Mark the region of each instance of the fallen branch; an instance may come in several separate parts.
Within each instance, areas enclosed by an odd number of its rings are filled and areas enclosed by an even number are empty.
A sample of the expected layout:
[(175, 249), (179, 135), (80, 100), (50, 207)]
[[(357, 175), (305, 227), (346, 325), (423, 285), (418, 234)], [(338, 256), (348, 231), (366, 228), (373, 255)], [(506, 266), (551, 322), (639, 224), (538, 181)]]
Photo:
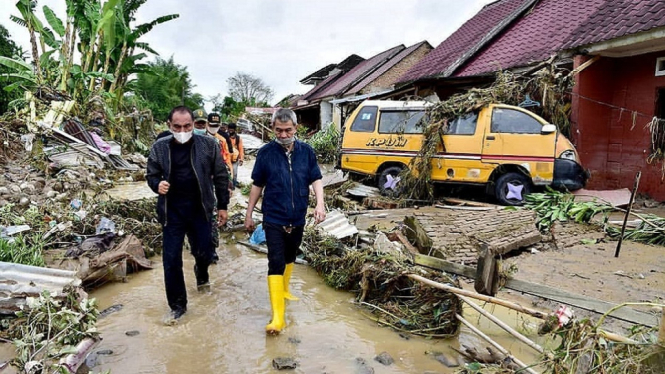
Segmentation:
[(490, 344), (495, 348), (501, 353), (511, 360), (525, 371), (531, 374), (539, 374), (524, 363), (509, 353), (509, 351), (504, 348), (496, 342), (458, 314), (456, 314), (456, 318), (463, 324), (468, 327), (468, 328)]

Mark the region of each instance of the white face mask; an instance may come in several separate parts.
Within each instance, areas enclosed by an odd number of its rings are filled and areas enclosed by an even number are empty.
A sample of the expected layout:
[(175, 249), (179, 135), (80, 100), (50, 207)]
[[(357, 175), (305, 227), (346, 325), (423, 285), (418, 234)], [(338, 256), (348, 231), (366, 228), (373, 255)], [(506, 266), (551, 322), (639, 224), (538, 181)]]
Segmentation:
[(295, 139), (295, 135), (291, 137), (282, 139), (278, 138), (274, 138), (277, 142), (278, 143), (284, 147), (287, 147), (293, 143), (294, 143)]
[(174, 139), (179, 143), (183, 144), (187, 142), (191, 139), (193, 132), (194, 131), (190, 131), (186, 132), (177, 132), (173, 133)]
[(218, 126), (208, 126), (207, 129), (208, 133), (212, 135), (218, 134), (217, 133), (220, 127)]

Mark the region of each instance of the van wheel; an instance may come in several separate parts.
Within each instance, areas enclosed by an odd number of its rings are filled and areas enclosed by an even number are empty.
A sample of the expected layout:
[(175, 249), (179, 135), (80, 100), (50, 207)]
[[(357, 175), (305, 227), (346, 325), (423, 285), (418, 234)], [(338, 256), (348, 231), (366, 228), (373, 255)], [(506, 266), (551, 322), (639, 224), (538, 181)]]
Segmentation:
[(393, 197), (396, 197), (400, 195), (402, 190), (402, 181), (398, 180), (398, 177), (402, 170), (402, 168), (398, 166), (391, 166), (383, 170), (379, 176), (378, 181), (378, 187), (382, 195)]
[(511, 172), (500, 176), (496, 181), (495, 190), (495, 195), (499, 203), (503, 205), (515, 206), (524, 204), (526, 195), (532, 192), (531, 181), (524, 175), (519, 173)]

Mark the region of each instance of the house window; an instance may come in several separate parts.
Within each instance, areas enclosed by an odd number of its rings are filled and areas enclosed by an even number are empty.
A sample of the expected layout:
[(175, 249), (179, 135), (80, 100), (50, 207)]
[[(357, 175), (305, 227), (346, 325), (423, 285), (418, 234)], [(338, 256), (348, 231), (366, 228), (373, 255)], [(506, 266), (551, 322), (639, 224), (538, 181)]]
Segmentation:
[(542, 124), (534, 118), (520, 111), (516, 110), (501, 108), (495, 108), (492, 113), (491, 132), (494, 133), (509, 133), (532, 134), (540, 134), (542, 129)]
[(420, 134), (424, 132), (425, 125), (424, 121), (422, 121), (425, 115), (425, 111), (385, 111), (381, 113), (379, 124), (379, 133), (402, 134)]
[(661, 57), (656, 59), (656, 63), (655, 76), (665, 76), (665, 57)]
[(478, 115), (475, 113), (470, 113), (463, 116), (459, 117), (450, 123), (446, 132), (446, 134), (451, 135), (471, 135), (475, 134), (477, 122)]
[(354, 132), (374, 132), (376, 122), (377, 108), (376, 106), (367, 106), (362, 108), (355, 118), (351, 126), (350, 130)]

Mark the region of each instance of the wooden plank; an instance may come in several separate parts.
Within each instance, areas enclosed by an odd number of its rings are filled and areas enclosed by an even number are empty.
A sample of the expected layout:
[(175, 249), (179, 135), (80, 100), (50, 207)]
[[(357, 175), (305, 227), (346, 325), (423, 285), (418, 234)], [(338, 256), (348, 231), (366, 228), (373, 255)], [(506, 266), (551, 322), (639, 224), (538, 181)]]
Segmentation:
[(498, 205), (481, 202), (478, 202), (474, 201), (455, 198), (446, 197), (442, 199), (444, 201), (451, 204), (456, 204), (465, 206), (476, 207), (487, 207), (496, 208), (494, 209), (505, 208), (503, 207)]
[[(610, 310), (615, 307), (615, 304), (581, 295), (575, 294), (543, 285), (516, 279), (508, 279), (504, 287), (517, 291), (540, 297), (601, 314), (605, 314)], [(468, 278), (475, 279), (476, 275), (476, 269), (468, 266), (453, 263), (437, 258), (420, 254), (415, 257), (414, 262), (419, 265), (460, 275)], [(652, 327), (657, 325), (657, 317), (648, 313), (642, 312), (628, 307), (624, 307), (614, 311), (610, 315), (614, 318), (633, 323)]]
[[(605, 314), (617, 305), (582, 295), (575, 294), (547, 286), (516, 279), (508, 279), (505, 286), (507, 288), (559, 302), (601, 314)], [(625, 321), (652, 327), (657, 325), (657, 316), (636, 310), (629, 307), (623, 307), (612, 312), (609, 316)]]

